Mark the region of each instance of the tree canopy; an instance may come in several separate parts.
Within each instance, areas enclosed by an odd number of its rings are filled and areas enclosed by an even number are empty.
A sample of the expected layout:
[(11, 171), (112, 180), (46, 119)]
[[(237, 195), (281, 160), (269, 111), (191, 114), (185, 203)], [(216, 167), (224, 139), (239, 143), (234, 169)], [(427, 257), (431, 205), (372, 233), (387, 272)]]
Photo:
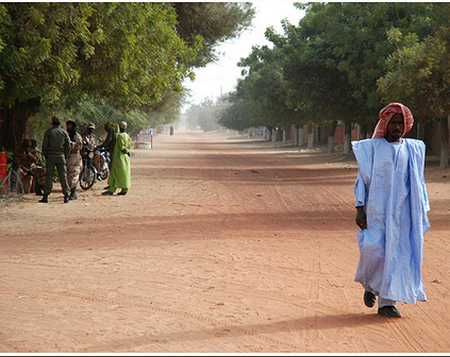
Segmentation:
[[(215, 59), (213, 54), (216, 45), (225, 39), (238, 35), (241, 30), (250, 24), (254, 13), (251, 5), (243, 3), (182, 3), (104, 3), (0, 3), (0, 148), (14, 149), (26, 133), (28, 120), (44, 106), (55, 112), (68, 105), (85, 101), (108, 101), (112, 107), (122, 110), (139, 110), (145, 113), (166, 110), (168, 102), (179, 107), (183, 93), (182, 83), (187, 78), (195, 79), (194, 69)], [(190, 22), (189, 12), (196, 15), (194, 27)]]
[[(374, 124), (378, 119), (378, 111), (391, 101), (401, 101), (412, 108), (421, 122), (436, 116), (441, 118), (449, 114), (449, 33), (450, 5), (446, 3), (375, 3), (332, 2), (328, 3), (296, 3), (297, 8), (305, 11), (305, 15), (296, 26), (284, 21), (283, 26), (284, 34), (278, 35), (269, 28), (266, 32), (266, 38), (273, 44), (272, 48), (253, 50), (249, 57), (239, 64), (247, 67), (243, 80), (245, 91), (238, 86), (230, 101), (243, 113), (265, 103), (270, 103), (270, 108), (265, 108), (265, 113), (276, 111), (268, 118), (272, 126), (282, 126), (286, 115), (279, 119), (281, 110), (285, 107), (298, 110), (294, 121), (322, 126), (338, 120), (347, 123)], [(273, 102), (273, 93), (279, 93), (280, 103)], [(267, 120), (262, 120), (263, 116), (258, 116), (260, 125), (267, 125)], [(283, 75), (277, 78), (272, 76), (275, 70)], [(249, 116), (248, 121), (254, 123), (255, 116)], [(239, 126), (245, 125), (239, 117)], [(228, 110), (235, 111), (231, 106)]]
[(193, 64), (196, 67), (202, 67), (217, 60), (216, 44), (238, 37), (244, 30), (250, 26), (255, 13), (252, 3), (224, 2), (174, 2), (165, 4), (174, 7), (177, 13), (178, 22), (175, 28), (178, 35), (189, 45), (194, 45), (197, 41), (198, 35), (203, 39), (202, 47), (198, 52), (195, 60)]

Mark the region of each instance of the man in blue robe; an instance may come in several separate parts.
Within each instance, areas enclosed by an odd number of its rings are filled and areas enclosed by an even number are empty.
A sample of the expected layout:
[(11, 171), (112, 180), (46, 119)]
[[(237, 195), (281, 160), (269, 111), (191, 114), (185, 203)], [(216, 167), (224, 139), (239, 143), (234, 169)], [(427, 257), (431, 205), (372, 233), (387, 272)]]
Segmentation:
[(361, 229), (357, 236), (359, 246), (360, 258), (354, 281), (361, 283), (365, 290), (364, 301), (366, 306), (374, 307), (378, 295), (378, 314), (390, 317), (402, 317), (401, 313), (396, 307), (396, 301), (413, 304), (417, 301), (427, 301), (421, 274), (423, 255), (423, 239), (430, 226), (427, 215), (430, 208), (424, 177), (425, 153), (425, 144), (419, 140), (402, 138), (406, 133), (410, 131), (413, 125), (413, 118), (410, 109), (399, 103), (391, 103), (380, 111), (380, 119), (376, 127), (372, 138), (360, 141), (352, 142), (353, 150), (359, 166), (359, 170), (354, 189), (356, 198), (356, 223)]

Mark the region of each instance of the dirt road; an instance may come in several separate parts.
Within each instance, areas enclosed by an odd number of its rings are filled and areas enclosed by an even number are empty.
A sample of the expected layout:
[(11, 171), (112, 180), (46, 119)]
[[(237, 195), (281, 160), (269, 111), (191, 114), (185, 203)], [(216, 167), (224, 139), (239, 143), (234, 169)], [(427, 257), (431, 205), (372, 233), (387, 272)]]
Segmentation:
[(101, 197), (105, 184), (97, 183), (92, 190), (80, 192), (80, 199), (64, 205), (59, 183), (49, 198), (49, 204), (38, 203), (39, 196), (27, 195), (22, 202), (0, 206), (0, 353), (66, 353), (184, 353), (445, 353), (450, 352), (450, 278), (450, 171), (427, 166), (426, 176), (432, 209), (429, 214), (432, 228), (425, 238), (423, 276), (428, 302), (415, 305), (398, 304), (404, 318), (388, 319), (363, 305), (363, 288), (353, 280), (358, 260), (353, 188), (358, 166), (351, 160), (343, 161), (340, 154), (310, 154), (257, 139), (248, 140), (221, 133), (175, 133), (174, 137), (162, 133), (154, 138), (154, 149), (137, 148), (132, 157), (132, 188), (127, 196)]

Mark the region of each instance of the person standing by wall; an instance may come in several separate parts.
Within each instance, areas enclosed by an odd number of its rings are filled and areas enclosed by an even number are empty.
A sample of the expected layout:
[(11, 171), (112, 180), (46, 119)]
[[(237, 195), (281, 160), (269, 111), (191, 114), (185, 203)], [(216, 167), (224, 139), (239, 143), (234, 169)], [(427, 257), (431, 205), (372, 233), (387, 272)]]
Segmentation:
[(354, 189), (356, 198), (356, 223), (361, 229), (357, 236), (360, 253), (360, 258), (354, 281), (361, 283), (365, 290), (363, 298), (366, 307), (374, 307), (378, 295), (378, 314), (398, 318), (403, 314), (395, 307), (398, 301), (414, 304), (418, 301), (427, 301), (421, 274), (424, 236), (430, 227), (427, 214), (430, 208), (424, 177), (425, 155), (425, 144), (419, 140), (402, 138), (412, 128), (414, 120), (409, 108), (399, 103), (391, 103), (380, 111), (378, 123), (371, 139), (352, 142), (353, 150), (359, 166), (359, 170)]
[(48, 199), (53, 187), (53, 175), (56, 166), (64, 196), (64, 203), (68, 203), (70, 190), (67, 180), (66, 161), (66, 157), (70, 152), (70, 140), (67, 132), (60, 127), (61, 123), (61, 118), (56, 115), (52, 117), (52, 127), (45, 132), (43, 142), (42, 151), (47, 160), (47, 167), (45, 185), (43, 198), (38, 202), (48, 203)]
[(131, 137), (126, 132), (127, 123), (123, 121), (119, 125), (120, 133), (118, 134), (114, 153), (112, 169), (108, 181), (109, 187), (107, 191), (103, 192), (102, 195), (113, 195), (117, 188), (122, 188), (118, 195), (126, 195), (131, 185), (131, 170), (130, 161), (132, 142)]
[(77, 188), (79, 181), (79, 177), (83, 166), (81, 153), (80, 152), (83, 146), (83, 140), (81, 135), (77, 131), (77, 123), (71, 120), (67, 120), (66, 125), (70, 140), (70, 152), (67, 158), (67, 174), (68, 184), (70, 189), (70, 193), (69, 200), (73, 200), (78, 199)]

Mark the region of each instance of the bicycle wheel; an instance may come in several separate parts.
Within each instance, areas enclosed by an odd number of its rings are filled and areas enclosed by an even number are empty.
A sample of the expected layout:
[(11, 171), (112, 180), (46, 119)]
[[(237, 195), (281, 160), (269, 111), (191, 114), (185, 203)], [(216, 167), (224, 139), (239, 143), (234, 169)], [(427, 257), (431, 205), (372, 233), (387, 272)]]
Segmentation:
[(96, 172), (94, 168), (90, 166), (84, 168), (83, 169), (80, 174), (80, 178), (79, 180), (80, 186), (83, 190), (87, 190), (91, 188), (94, 184), (96, 179)]

